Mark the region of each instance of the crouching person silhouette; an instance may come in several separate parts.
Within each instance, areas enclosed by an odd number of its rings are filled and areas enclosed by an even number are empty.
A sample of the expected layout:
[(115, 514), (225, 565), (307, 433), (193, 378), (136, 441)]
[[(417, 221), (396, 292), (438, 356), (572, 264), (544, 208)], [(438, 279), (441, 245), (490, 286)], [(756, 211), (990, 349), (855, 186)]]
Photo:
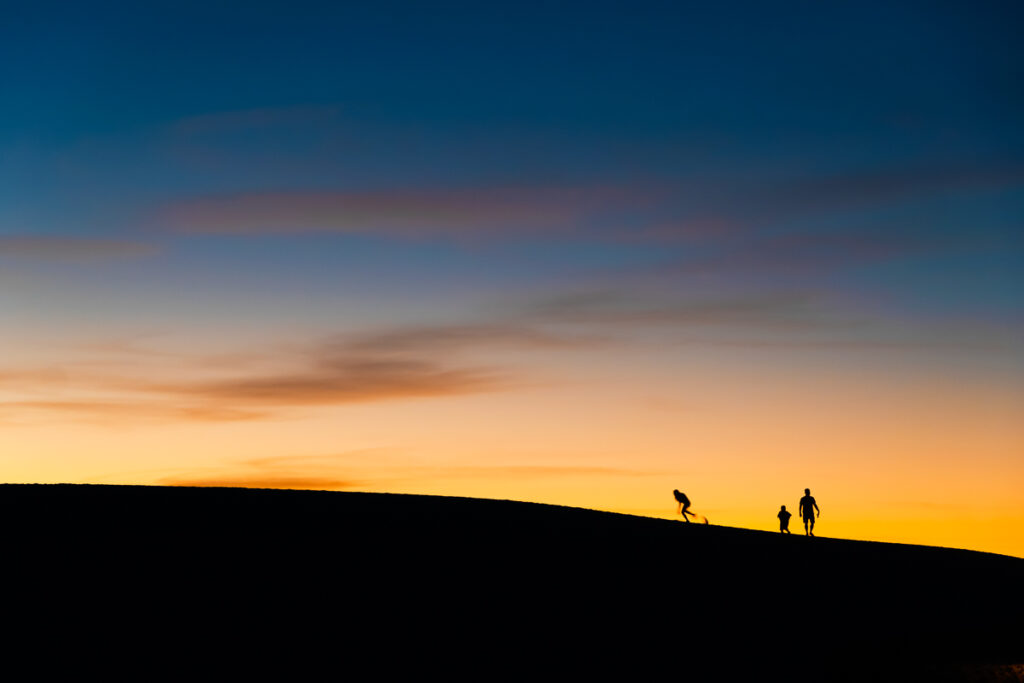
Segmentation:
[(673, 493), (676, 500), (679, 504), (679, 510), (686, 522), (690, 522), (689, 515), (696, 515), (688, 511), (691, 503), (687, 496), (677, 489), (673, 491)]

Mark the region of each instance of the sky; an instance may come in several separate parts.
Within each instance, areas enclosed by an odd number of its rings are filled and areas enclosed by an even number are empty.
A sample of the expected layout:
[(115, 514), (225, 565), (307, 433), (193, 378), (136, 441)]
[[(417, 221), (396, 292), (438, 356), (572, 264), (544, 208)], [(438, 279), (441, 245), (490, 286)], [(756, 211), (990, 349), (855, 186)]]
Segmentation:
[(222, 3), (2, 3), (0, 58), (0, 481), (252, 486), (456, 495), (554, 503), (673, 519), (677, 487), (714, 523), (775, 531), (780, 504), (794, 512), (806, 487), (821, 506), (818, 535), (970, 548), (1024, 557), (1024, 49), (1017, 34), (1024, 12), (1019, 2), (698, 3), (590, 2), (555, 3)]

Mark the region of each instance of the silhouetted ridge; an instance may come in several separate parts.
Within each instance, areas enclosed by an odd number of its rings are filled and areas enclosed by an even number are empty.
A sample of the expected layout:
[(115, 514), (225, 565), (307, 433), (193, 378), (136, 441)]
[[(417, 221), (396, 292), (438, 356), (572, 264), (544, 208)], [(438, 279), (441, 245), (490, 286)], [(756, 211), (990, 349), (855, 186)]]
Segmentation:
[(397, 637), (442, 657), (534, 658), (553, 647), (579, 670), (597, 670), (613, 661), (640, 657), (679, 660), (710, 669), (739, 652), (781, 669), (797, 661), (820, 672), (817, 680), (839, 680), (830, 664), (843, 661), (848, 671), (863, 674), (880, 662), (904, 679), (925, 664), (945, 671), (957, 666), (1023, 661), (1024, 559), (961, 550), (838, 540), (691, 524), (549, 505), (479, 499), (367, 493), (125, 486), (3, 485), (0, 497), (9, 537), (8, 556), (20, 559), (21, 579), (39, 590), (69, 591), (69, 567), (79, 593), (103, 597), (105, 608), (133, 609), (137, 600), (162, 605), (168, 622), (215, 608), (239, 632), (249, 625), (235, 620), (255, 609), (262, 626), (286, 636), (300, 631), (313, 640), (341, 637), (310, 626), (326, 613), (350, 630), (345, 647), (377, 648)]

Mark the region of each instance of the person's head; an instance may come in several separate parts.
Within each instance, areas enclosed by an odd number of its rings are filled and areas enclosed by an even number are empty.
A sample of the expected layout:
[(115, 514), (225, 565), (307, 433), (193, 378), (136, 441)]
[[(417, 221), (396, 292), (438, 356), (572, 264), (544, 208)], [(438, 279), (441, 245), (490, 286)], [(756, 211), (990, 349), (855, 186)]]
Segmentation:
[(810, 495), (810, 491), (809, 488), (805, 488), (805, 495)]
[(786, 511), (786, 506), (784, 505), (781, 506), (781, 511)]

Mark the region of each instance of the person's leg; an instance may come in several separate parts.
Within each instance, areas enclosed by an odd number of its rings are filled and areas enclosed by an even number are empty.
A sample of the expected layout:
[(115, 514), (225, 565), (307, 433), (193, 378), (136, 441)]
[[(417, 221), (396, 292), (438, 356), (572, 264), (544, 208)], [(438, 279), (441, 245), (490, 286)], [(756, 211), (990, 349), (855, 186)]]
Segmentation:
[(689, 506), (685, 505), (682, 509), (682, 514), (684, 518), (687, 522), (690, 522), (688, 515), (693, 513), (689, 513), (688, 510)]
[(814, 518), (810, 518), (810, 528), (809, 535), (814, 537), (813, 530), (815, 522)]

